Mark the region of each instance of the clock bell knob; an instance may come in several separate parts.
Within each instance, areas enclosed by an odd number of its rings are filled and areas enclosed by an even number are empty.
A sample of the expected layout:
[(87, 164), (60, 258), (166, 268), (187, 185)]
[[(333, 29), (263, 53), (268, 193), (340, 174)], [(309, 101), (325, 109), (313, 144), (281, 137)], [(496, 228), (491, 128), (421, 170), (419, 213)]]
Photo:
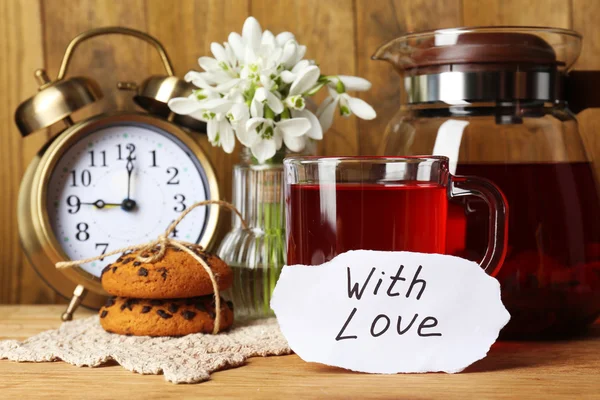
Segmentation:
[(102, 93), (98, 84), (89, 78), (81, 77), (74, 77), (66, 79), (51, 80), (44, 69), (36, 69), (34, 75), (39, 85), (38, 91), (35, 95), (21, 103), (15, 111), (15, 122), (22, 136), (26, 136), (34, 132), (48, 127), (62, 120), (68, 126), (73, 124), (70, 115), (74, 112), (102, 98)]
[(37, 69), (34, 74), (37, 80), (39, 85), (40, 85), (39, 90), (41, 90), (47, 86), (51, 83), (51, 81), (45, 69)]

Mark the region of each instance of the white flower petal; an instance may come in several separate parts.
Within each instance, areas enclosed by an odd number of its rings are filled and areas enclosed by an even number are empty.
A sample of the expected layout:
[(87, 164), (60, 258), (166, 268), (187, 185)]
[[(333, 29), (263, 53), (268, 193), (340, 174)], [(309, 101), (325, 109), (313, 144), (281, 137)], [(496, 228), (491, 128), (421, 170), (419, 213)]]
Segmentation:
[(245, 99), (243, 95), (244, 90), (239, 87), (245, 83), (241, 79), (240, 82), (237, 84), (235, 89), (230, 90), (228, 94), (227, 93), (226, 98), (230, 100), (234, 103), (245, 103)]
[(371, 89), (371, 83), (367, 80), (363, 78), (351, 76), (340, 75), (339, 78), (344, 85), (347, 91), (365, 91)]
[(283, 63), (286, 68), (290, 68), (294, 66), (293, 62), (296, 60), (296, 56), (298, 45), (294, 40), (289, 40), (285, 45), (280, 59), (281, 63)]
[(229, 91), (233, 88), (240, 83), (241, 79), (236, 78), (220, 84), (214, 89), (217, 91), (223, 93), (225, 93)]
[(283, 144), (283, 135), (281, 131), (276, 129), (274, 131), (273, 140), (275, 140), (276, 148), (278, 150), (280, 150)]
[(299, 152), (303, 150), (304, 150), (306, 143), (306, 138), (304, 135), (296, 137), (291, 136), (287, 135), (283, 135), (283, 141), (288, 149), (294, 152)]
[(273, 48), (269, 47), (267, 51), (264, 47), (261, 51), (262, 57), (265, 62), (263, 69), (263, 73), (268, 69), (275, 69), (280, 62), (282, 55), (283, 50), (280, 48)]
[(246, 147), (250, 147), (256, 143), (259, 138), (258, 133), (254, 130), (247, 131), (244, 124), (240, 124), (235, 130), (236, 136), (242, 145)]
[(282, 47), (290, 40), (291, 40), (295, 39), (295, 35), (290, 32), (282, 32), (276, 36), (276, 40), (279, 46)]
[(257, 127), (261, 124), (267, 122), (267, 119), (263, 118), (255, 117), (257, 118), (251, 118), (247, 121), (246, 125), (246, 129), (247, 131), (251, 131), (256, 130)]
[(267, 90), (266, 96), (266, 100), (267, 104), (275, 114), (280, 114), (283, 112), (284, 108), (282, 101), (271, 92)]
[(227, 55), (224, 47), (220, 44), (216, 42), (212, 42), (210, 46), (211, 51), (213, 54), (216, 60), (220, 62), (227, 62)]
[(259, 80), (261, 81), (260, 82), (265, 89), (270, 90), (274, 86), (275, 82), (271, 79), (269, 75), (261, 74)]
[(276, 142), (272, 139), (269, 140), (261, 139), (251, 146), (251, 151), (254, 156), (258, 161), (259, 163), (263, 163), (274, 156), (276, 152)]
[(309, 60), (302, 60), (295, 64), (291, 71), (295, 74), (297, 74), (306, 68), (308, 68), (311, 64)]
[(265, 30), (262, 35), (261, 41), (261, 45), (265, 45), (270, 47), (274, 49), (277, 45), (275, 37), (271, 31), (267, 30)]
[(226, 42), (224, 44), (227, 60), (226, 58), (226, 62), (232, 66), (236, 66), (236, 57), (234, 52), (230, 44)]
[(229, 73), (221, 69), (211, 71), (210, 76), (211, 83), (218, 84), (224, 83), (229, 81), (233, 78), (232, 77)]
[(299, 45), (296, 54), (296, 59), (294, 60), (292, 65), (294, 65), (299, 62), (303, 59), (306, 53), (307, 49), (307, 47), (303, 45), (300, 46)]
[(264, 115), (264, 106), (262, 102), (262, 101), (257, 100), (256, 95), (253, 100), (251, 102), (250, 111), (250, 115), (253, 117), (258, 118), (262, 118)]
[(234, 121), (238, 122), (247, 120), (249, 117), (249, 112), (248, 108), (246, 104), (241, 104), (237, 103), (239, 104), (235, 104), (231, 107), (230, 114)]
[(188, 116), (193, 118), (204, 122), (208, 122), (209, 120), (206, 119), (204, 113), (205, 115), (205, 111), (203, 110), (198, 110), (190, 114), (188, 114)]
[(206, 100), (201, 103), (201, 107), (202, 109), (211, 111), (215, 113), (227, 113), (231, 108), (233, 104), (230, 100), (221, 98), (219, 99), (210, 99)]
[(296, 77), (296, 74), (292, 72), (285, 70), (280, 74), (282, 80), (286, 83), (292, 83)]
[(290, 88), (289, 95), (291, 96), (304, 93), (312, 88), (317, 82), (320, 75), (320, 69), (316, 66), (310, 66), (301, 71), (292, 84)]
[(228, 41), (231, 46), (236, 57), (239, 61), (243, 61), (244, 59), (245, 54), (245, 50), (242, 37), (237, 33), (233, 32), (228, 36)]
[(206, 71), (210, 71), (214, 70), (219, 69), (218, 61), (215, 59), (211, 57), (203, 56), (198, 59), (198, 63), (202, 69), (203, 68)]
[(333, 122), (334, 113), (336, 108), (339, 101), (339, 97), (332, 98), (330, 97), (325, 100), (317, 112), (317, 116), (322, 127), (323, 132), (326, 132), (331, 126)]
[(199, 110), (202, 108), (202, 102), (194, 99), (187, 98), (181, 97), (177, 97), (179, 98), (174, 98), (168, 101), (168, 105), (171, 110), (176, 113), (182, 115), (187, 115)]
[(219, 121), (213, 119), (207, 122), (207, 135), (210, 143), (214, 146), (218, 145), (219, 144), (215, 142), (217, 135), (219, 127)]
[(246, 46), (251, 48), (256, 51), (260, 48), (262, 37), (262, 30), (258, 21), (253, 17), (248, 17), (243, 25), (242, 34), (243, 41)]
[(226, 153), (230, 154), (233, 152), (235, 145), (235, 138), (233, 130), (229, 122), (225, 119), (219, 123), (219, 128), (220, 142), (221, 146)]
[(257, 57), (256, 52), (251, 46), (245, 46), (244, 63), (247, 64), (253, 64), (257, 61)]
[(326, 108), (337, 98), (337, 94), (330, 94), (330, 96), (326, 98), (325, 99), (318, 107), (316, 112), (316, 116), (319, 117)]
[(371, 106), (363, 100), (359, 98), (352, 97), (347, 95), (345, 95), (349, 107), (353, 114), (362, 119), (366, 120), (370, 120), (376, 118), (376, 113), (372, 106)]
[(323, 136), (323, 130), (318, 118), (310, 111), (305, 109), (303, 110), (292, 110), (292, 116), (295, 118), (306, 118), (311, 123), (311, 128), (306, 132), (306, 136), (312, 139), (318, 140), (322, 140)]
[(205, 79), (206, 73), (202, 73), (195, 71), (189, 71), (184, 77), (184, 81), (191, 82), (196, 86), (200, 88), (209, 90), (213, 90), (213, 89)]
[(254, 99), (261, 102), (265, 101), (267, 98), (268, 91), (263, 87), (261, 87), (255, 90)]
[(292, 118), (279, 121), (276, 125), (276, 129), (280, 130), (284, 137), (287, 136), (296, 137), (304, 135), (311, 127), (310, 121), (306, 118)]

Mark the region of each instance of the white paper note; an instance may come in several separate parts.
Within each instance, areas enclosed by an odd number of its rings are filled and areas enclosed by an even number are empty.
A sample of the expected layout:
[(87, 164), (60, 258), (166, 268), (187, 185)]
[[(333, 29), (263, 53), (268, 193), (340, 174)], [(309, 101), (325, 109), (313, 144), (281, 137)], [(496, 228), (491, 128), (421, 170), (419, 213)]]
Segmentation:
[(486, 274), (476, 263), (453, 256), (404, 252), (385, 252), (360, 250), (347, 252), (320, 266), (284, 266), (270, 302), (282, 330), (292, 349), (305, 361), (321, 363), (357, 371), (373, 373), (416, 373), (440, 371), (451, 373), (459, 372), (474, 362), (484, 357), (510, 318), (509, 314), (501, 301), (499, 282)]

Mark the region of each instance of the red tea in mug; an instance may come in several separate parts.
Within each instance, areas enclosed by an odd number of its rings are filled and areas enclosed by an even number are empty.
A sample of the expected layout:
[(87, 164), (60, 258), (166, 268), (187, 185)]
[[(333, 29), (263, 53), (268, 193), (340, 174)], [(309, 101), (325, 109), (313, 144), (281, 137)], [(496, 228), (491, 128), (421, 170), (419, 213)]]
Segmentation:
[[(489, 210), (488, 247), (479, 265), (491, 275), (495, 275), (506, 254), (507, 209), (504, 196), (492, 182), (475, 177), (458, 177), (450, 174), (448, 157), (438, 156), (390, 157), (361, 156), (355, 157), (288, 157), (284, 161), (285, 198), (286, 204), (287, 264), (319, 265), (330, 260), (339, 254), (352, 250), (402, 251), (445, 254), (464, 247), (465, 221), (461, 207), (448, 208), (448, 199), (470, 196), (483, 199)], [(449, 228), (454, 231), (459, 240), (448, 240), (446, 232)]]
[(446, 229), (448, 204), (446, 187), (431, 182), (407, 181), (395, 184), (361, 183), (339, 183), (321, 184), (301, 183), (291, 184), (289, 188), (288, 206), (288, 264), (318, 265), (346, 251), (359, 249), (393, 251), (411, 251), (429, 253), (446, 253)]

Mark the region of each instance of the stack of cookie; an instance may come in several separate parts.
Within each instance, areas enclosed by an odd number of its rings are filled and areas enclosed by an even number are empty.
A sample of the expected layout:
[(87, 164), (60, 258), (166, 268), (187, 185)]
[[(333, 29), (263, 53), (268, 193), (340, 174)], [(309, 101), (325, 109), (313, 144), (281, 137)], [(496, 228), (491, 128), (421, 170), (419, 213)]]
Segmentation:
[[(194, 333), (213, 333), (216, 314), (213, 286), (208, 273), (190, 254), (169, 245), (162, 259), (151, 263), (144, 263), (137, 260), (140, 251), (125, 253), (115, 262), (105, 267), (102, 273), (102, 284), (105, 291), (112, 295), (100, 310), (100, 322), (104, 329), (109, 332), (130, 335), (158, 336), (179, 336)], [(233, 275), (229, 266), (218, 257), (205, 252), (200, 245), (187, 247), (204, 260), (211, 269), (216, 279), (220, 291), (226, 290), (232, 285)], [(221, 299), (221, 310), (219, 331), (227, 329), (233, 324), (233, 307), (231, 303)], [(141, 257), (148, 257), (149, 253), (142, 253)], [(158, 249), (150, 251), (156, 253)]]

